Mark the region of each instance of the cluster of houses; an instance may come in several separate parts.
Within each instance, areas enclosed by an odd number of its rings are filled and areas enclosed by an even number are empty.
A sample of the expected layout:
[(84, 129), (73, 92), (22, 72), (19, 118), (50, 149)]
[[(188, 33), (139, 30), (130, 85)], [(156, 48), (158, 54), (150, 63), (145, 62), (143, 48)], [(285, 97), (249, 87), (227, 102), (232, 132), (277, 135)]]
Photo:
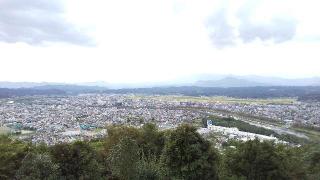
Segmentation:
[[(140, 126), (145, 123), (150, 122), (156, 123), (161, 128), (165, 129), (175, 127), (184, 122), (193, 122), (206, 116), (205, 109), (215, 109), (248, 114), (256, 116), (266, 117), (289, 123), (297, 122), (317, 126), (320, 124), (320, 104), (314, 103), (272, 104), (250, 104), (226, 102), (206, 102), (178, 100), (165, 99), (131, 95), (93, 94), (85, 94), (76, 96), (35, 96), (18, 98), (0, 99), (0, 126), (3, 132), (10, 130), (11, 133), (22, 134), (21, 138), (29, 139), (35, 143), (44, 142), (48, 144), (53, 144), (59, 142), (67, 142), (79, 139), (90, 139), (104, 136), (107, 132), (105, 130), (106, 126), (110, 124), (123, 124), (135, 126)], [(248, 133), (240, 132), (235, 129), (227, 129), (219, 127), (215, 127), (211, 125), (210, 128), (216, 131), (229, 134), (228, 136), (240, 139), (252, 139), (255, 135)], [(28, 131), (28, 135), (23, 135), (26, 130)], [(265, 137), (261, 136), (261, 138), (271, 138)]]
[(132, 98), (131, 96), (113, 95), (87, 94), (88, 95), (54, 97), (50, 96), (37, 96), (11, 99), (6, 101), (2, 100), (0, 107), (0, 126), (19, 132), (23, 130), (29, 130), (33, 132), (27, 135), (21, 135), (20, 138), (30, 140), (35, 143), (39, 143), (43, 142), (47, 144), (53, 144), (61, 142), (69, 142), (74, 140), (89, 139), (101, 137), (106, 134), (106, 126), (110, 124), (123, 124), (127, 125), (140, 126), (145, 123), (150, 122), (156, 123), (163, 129), (175, 127), (183, 122), (190, 122), (203, 116), (199, 113), (181, 109), (175, 109), (163, 102), (159, 103), (145, 99)]

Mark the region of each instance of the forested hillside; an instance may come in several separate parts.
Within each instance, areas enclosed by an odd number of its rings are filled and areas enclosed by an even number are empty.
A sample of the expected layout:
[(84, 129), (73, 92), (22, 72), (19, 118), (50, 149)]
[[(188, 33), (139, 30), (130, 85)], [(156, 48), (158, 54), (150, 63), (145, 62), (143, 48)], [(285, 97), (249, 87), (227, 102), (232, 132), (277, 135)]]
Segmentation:
[(246, 142), (233, 142), (221, 149), (216, 149), (214, 145), (198, 134), (196, 128), (184, 124), (173, 130), (159, 131), (154, 124), (146, 124), (141, 128), (122, 126), (114, 126), (108, 127), (108, 137), (93, 141), (79, 141), (72, 143), (66, 143), (49, 146), (42, 144), (35, 145), (18, 141), (5, 136), (0, 136), (0, 179), (66, 179), (70, 180), (87, 179), (191, 179), (246, 179), (250, 180), (259, 179), (263, 180), (272, 179), (308, 179), (313, 180), (320, 177), (320, 152), (319, 145), (308, 145), (301, 147), (293, 147), (255, 140)]
[(25, 96), (42, 95), (64, 95), (65, 93), (65, 91), (56, 89), (40, 89), (28, 88), (12, 89), (4, 88), (0, 88), (0, 98), (5, 98), (16, 97)]

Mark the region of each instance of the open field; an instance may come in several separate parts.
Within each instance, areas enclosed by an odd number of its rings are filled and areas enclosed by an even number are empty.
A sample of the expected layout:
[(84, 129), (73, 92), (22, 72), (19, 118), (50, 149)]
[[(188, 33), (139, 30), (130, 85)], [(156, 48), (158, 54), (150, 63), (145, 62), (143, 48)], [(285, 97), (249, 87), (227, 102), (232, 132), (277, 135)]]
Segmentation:
[(4, 127), (5, 126), (0, 126), (0, 135), (6, 135), (10, 133), (10, 128)]
[(309, 139), (313, 142), (320, 143), (320, 131), (311, 130), (303, 128), (299, 128), (294, 127), (290, 128), (291, 129), (304, 134), (309, 137)]
[(245, 99), (228, 97), (224, 96), (203, 96), (199, 97), (191, 96), (184, 96), (172, 95), (156, 96), (136, 95), (131, 96), (134, 98), (141, 99), (148, 98), (165, 101), (189, 102), (193, 102), (212, 103), (230, 103), (251, 104), (262, 104), (260, 105), (267, 104), (280, 104), (282, 105), (298, 103), (296, 98), (278, 98), (258, 99), (253, 99), (249, 98)]
[[(302, 128), (291, 127), (287, 127), (279, 122), (274, 121), (270, 121), (270, 119), (252, 116), (251, 115), (237, 114), (238, 113), (224, 111), (224, 114), (226, 114), (236, 118), (239, 120), (255, 125), (269, 129), (271, 129), (277, 131), (277, 132), (296, 136), (300, 138), (307, 137), (311, 143), (312, 142), (320, 143), (320, 132), (318, 131), (308, 129), (301, 127)], [(217, 112), (222, 112), (220, 111), (216, 111)], [(211, 112), (215, 112), (215, 111), (211, 111)]]
[(29, 130), (22, 130), (18, 133), (14, 133), (14, 130), (10, 128), (5, 126), (1, 126), (0, 129), (0, 135), (9, 135), (13, 137), (27, 136), (31, 135), (35, 133), (35, 131)]
[[(302, 127), (298, 128), (287, 126), (284, 121), (279, 121), (279, 119), (274, 119), (266, 117), (258, 116), (251, 114), (230, 111), (226, 110), (216, 109), (211, 109), (204, 107), (180, 107), (177, 109), (182, 109), (194, 111), (200, 111), (207, 112), (208, 114), (229, 116), (234, 117), (242, 121), (277, 131), (277, 132), (286, 134), (290, 135), (294, 135), (301, 138), (303, 137), (307, 138), (311, 141), (316, 142), (320, 142), (320, 132), (307, 129)], [(173, 95), (156, 96), (138, 95), (132, 95), (132, 98), (141, 99), (152, 99), (161, 101), (172, 102), (184, 102), (211, 103), (234, 104), (262, 105), (268, 105), (272, 104), (277, 105), (293, 105), (299, 103), (296, 98), (279, 98), (257, 99), (245, 99), (228, 97), (220, 96), (211, 96), (213, 97), (205, 96), (200, 97)]]

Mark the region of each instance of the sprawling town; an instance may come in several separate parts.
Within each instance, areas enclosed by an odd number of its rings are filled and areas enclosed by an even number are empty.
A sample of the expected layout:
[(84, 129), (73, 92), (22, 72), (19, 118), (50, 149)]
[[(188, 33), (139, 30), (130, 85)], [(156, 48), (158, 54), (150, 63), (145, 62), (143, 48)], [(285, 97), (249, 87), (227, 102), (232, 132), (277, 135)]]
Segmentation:
[[(288, 126), (291, 124), (296, 123), (318, 127), (320, 126), (320, 104), (294, 101), (289, 103), (261, 103), (245, 101), (241, 102), (233, 101), (201, 101), (190, 98), (181, 98), (166, 96), (156, 96), (126, 95), (104, 94), (83, 94), (71, 96), (34, 96), (0, 99), (0, 127), (2, 131), (7, 131), (14, 134), (21, 139), (30, 140), (34, 143), (42, 143), (51, 144), (103, 137), (107, 133), (106, 126), (111, 125), (125, 124), (139, 127), (148, 122), (155, 123), (162, 129), (167, 129), (175, 127), (182, 123), (194, 123), (199, 122), (209, 114), (221, 116), (231, 116), (227, 112), (250, 115), (284, 123)], [(201, 133), (212, 131), (217, 131), (230, 132), (230, 138), (249, 139), (256, 137), (263, 139), (270, 139), (270, 137), (258, 136), (249, 133), (245, 134), (239, 131), (235, 128), (228, 129), (210, 126), (210, 128), (201, 130)]]

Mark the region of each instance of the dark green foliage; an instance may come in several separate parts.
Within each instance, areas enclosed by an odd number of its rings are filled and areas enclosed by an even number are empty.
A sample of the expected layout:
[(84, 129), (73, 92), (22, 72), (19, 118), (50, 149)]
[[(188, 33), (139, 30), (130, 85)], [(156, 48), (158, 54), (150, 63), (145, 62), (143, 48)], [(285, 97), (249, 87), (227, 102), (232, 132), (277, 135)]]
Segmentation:
[[(165, 140), (165, 136), (163, 132), (159, 132), (155, 124), (151, 124), (147, 123), (140, 129), (124, 126), (114, 126), (108, 127), (108, 137), (106, 138), (105, 149), (104, 153), (108, 160), (110, 168), (113, 174), (120, 178), (124, 179), (133, 178), (137, 178), (142, 179), (146, 177), (157, 176), (158, 178), (158, 171), (155, 176), (155, 166), (153, 160), (157, 159), (161, 156), (164, 145)], [(143, 167), (150, 163), (149, 168)], [(130, 173), (132, 176), (128, 177)]]
[(309, 179), (311, 179), (320, 180), (320, 145), (318, 144), (314, 144), (303, 147), (302, 149), (304, 156), (304, 166), (307, 170)]
[(21, 165), (21, 163), (24, 158), (28, 152), (30, 148), (30, 146), (29, 145), (19, 141), (10, 139), (9, 137), (5, 136), (0, 136), (0, 179), (6, 180), (7, 179), (13, 179), (14, 176), (17, 170)]
[(320, 172), (320, 151), (316, 152), (313, 152), (310, 159), (310, 169), (315, 172)]
[(197, 133), (195, 128), (188, 125), (182, 125), (175, 130), (171, 132), (166, 143), (164, 150), (162, 159), (163, 163), (167, 169), (169, 176), (180, 179), (217, 179), (218, 177), (217, 169), (218, 161), (218, 155), (211, 146), (209, 142), (204, 139)]
[(229, 148), (226, 152), (225, 159), (226, 167), (225, 167), (228, 172), (229, 176), (233, 175), (238, 178), (244, 178), (250, 180), (255, 180), (257, 179), (262, 180), (277, 179), (281, 180), (290, 179), (305, 179), (305, 174), (303, 170), (294, 164), (302, 161), (298, 157), (293, 159), (292, 153), (284, 146), (278, 146), (271, 142), (261, 142), (256, 139), (256, 140), (245, 142), (247, 143), (241, 143), (235, 148)]
[(164, 146), (165, 140), (165, 136), (163, 132), (159, 132), (156, 125), (148, 123), (144, 125), (141, 130), (141, 137), (140, 146), (145, 156), (148, 157), (151, 155), (156, 155), (154, 156), (160, 157), (161, 154)]
[(315, 179), (320, 179), (320, 150), (316, 151), (318, 152), (313, 152), (310, 157), (310, 162), (308, 170), (309, 170), (310, 177)]
[(51, 154), (55, 163), (59, 164), (59, 169), (61, 173), (62, 178), (70, 180), (74, 179), (78, 180), (79, 179), (100, 179), (101, 173), (101, 168), (97, 160), (97, 155), (93, 148), (86, 142), (76, 142), (71, 144), (59, 144), (52, 147), (50, 149)]
[(308, 141), (308, 139), (298, 137), (294, 135), (286, 134), (275, 134), (275, 138), (276, 137), (281, 140), (295, 144), (306, 144)]
[(154, 180), (163, 179), (165, 173), (163, 168), (159, 161), (159, 159), (155, 156), (149, 156), (147, 159), (146, 157), (142, 155), (142, 157), (140, 161), (138, 163), (138, 174), (137, 176), (139, 180)]
[(29, 153), (22, 161), (22, 163), (18, 171), (17, 170), (16, 178), (20, 180), (52, 180), (59, 179), (59, 167), (57, 164), (53, 163), (49, 154), (39, 154)]
[(125, 126), (111, 126), (107, 127), (108, 136), (107, 137), (105, 140), (105, 142), (104, 146), (105, 146), (104, 150), (106, 155), (109, 154), (112, 148), (117, 145), (120, 140), (125, 137), (129, 137), (133, 140), (134, 140), (138, 143), (140, 142), (141, 136), (140, 132), (137, 128)]
[(207, 128), (208, 126), (207, 121), (208, 120), (204, 118), (201, 120), (201, 124), (203, 128)]
[(107, 138), (85, 142), (78, 142), (54, 145), (49, 147), (44, 144), (34, 145), (11, 139), (5, 136), (0, 136), (0, 179), (66, 179), (70, 180), (101, 179), (144, 179), (148, 180), (173, 179), (212, 179), (235, 180), (257, 179), (261, 180), (268, 179), (317, 180), (320, 176), (320, 146), (316, 144), (311, 144), (295, 147), (275, 144), (271, 142), (261, 142), (257, 140), (245, 142), (233, 141), (224, 144), (219, 152), (190, 125), (182, 125), (175, 129), (160, 132), (154, 124), (147, 124), (140, 128), (121, 126), (113, 126), (108, 128), (108, 134)]
[(108, 138), (107, 136), (104, 146), (105, 144), (105, 149), (106, 153), (108, 153), (112, 147), (116, 145), (123, 137), (129, 137), (134, 140), (136, 141), (137, 145), (141, 148), (143, 153), (147, 156), (150, 154), (153, 154), (159, 156), (161, 155), (163, 147), (164, 147), (165, 136), (163, 132), (159, 132), (156, 125), (154, 124), (146, 123), (141, 129), (133, 128), (135, 127), (121, 126), (112, 126), (108, 127)]
[(133, 179), (137, 179), (138, 166), (137, 168), (137, 166), (140, 159), (139, 154), (139, 148), (135, 140), (134, 140), (127, 136), (126, 136), (122, 138), (121, 138), (118, 144), (115, 145), (111, 150), (108, 160), (110, 163), (112, 173), (121, 179), (128, 180)]

